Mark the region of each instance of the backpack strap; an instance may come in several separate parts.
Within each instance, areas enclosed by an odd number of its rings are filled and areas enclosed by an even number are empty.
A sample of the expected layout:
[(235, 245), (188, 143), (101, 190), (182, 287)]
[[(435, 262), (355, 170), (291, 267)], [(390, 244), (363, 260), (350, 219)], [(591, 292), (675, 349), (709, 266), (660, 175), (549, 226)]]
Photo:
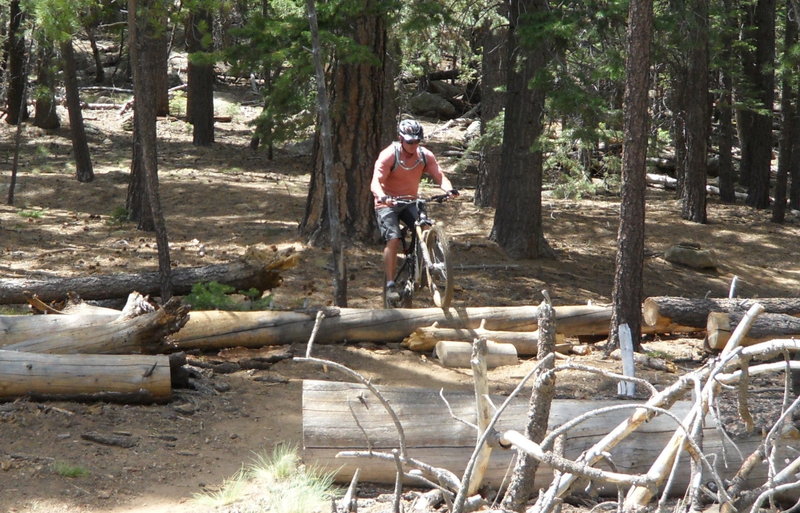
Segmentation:
[[(394, 171), (394, 169), (398, 166), (400, 162), (400, 145), (397, 141), (393, 143), (394, 153), (394, 162), (389, 172)], [(421, 159), (425, 168), (427, 165), (427, 159), (426, 155), (422, 150), (418, 148), (417, 151), (418, 155)]]

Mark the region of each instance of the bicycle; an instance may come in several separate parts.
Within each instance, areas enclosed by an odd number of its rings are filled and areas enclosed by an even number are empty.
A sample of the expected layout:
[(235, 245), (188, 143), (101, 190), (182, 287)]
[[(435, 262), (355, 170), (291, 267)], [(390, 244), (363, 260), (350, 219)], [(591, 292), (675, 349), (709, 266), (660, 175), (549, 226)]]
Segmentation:
[(415, 292), (424, 288), (429, 289), (435, 306), (447, 309), (452, 301), (454, 290), (454, 283), (452, 271), (452, 264), (449, 257), (449, 243), (443, 227), (426, 215), (426, 204), (432, 201), (441, 203), (452, 197), (448, 193), (427, 199), (399, 197), (393, 198), (395, 204), (400, 205), (416, 204), (418, 215), (412, 228), (401, 222), (402, 243), (403, 247), (400, 257), (402, 261), (398, 266), (394, 279), (400, 298), (394, 305), (387, 300), (385, 285), (383, 294), (385, 308), (411, 308)]

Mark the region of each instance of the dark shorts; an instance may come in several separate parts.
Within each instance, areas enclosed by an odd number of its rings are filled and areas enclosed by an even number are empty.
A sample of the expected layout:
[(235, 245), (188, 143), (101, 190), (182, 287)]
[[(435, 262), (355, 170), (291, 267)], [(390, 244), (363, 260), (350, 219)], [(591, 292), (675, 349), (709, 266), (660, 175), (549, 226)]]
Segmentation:
[(417, 217), (417, 205), (413, 204), (400, 206), (379, 208), (375, 211), (379, 229), (382, 237), (386, 241), (393, 239), (398, 239), (402, 237), (401, 233), (400, 220), (407, 226), (413, 226)]

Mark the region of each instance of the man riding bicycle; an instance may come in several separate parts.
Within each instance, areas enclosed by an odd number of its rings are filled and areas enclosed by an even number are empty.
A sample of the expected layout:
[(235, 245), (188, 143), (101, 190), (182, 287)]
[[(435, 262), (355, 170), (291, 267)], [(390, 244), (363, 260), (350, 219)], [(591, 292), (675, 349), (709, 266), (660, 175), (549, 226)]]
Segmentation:
[(458, 192), (441, 170), (433, 153), (420, 145), (424, 135), (422, 126), (415, 120), (407, 119), (400, 122), (398, 128), (398, 141), (394, 142), (381, 151), (375, 163), (371, 185), (378, 224), (382, 236), (386, 243), (383, 254), (386, 285), (386, 299), (389, 304), (396, 304), (400, 297), (394, 281), (397, 263), (397, 256), (402, 246), (401, 238), (400, 219), (408, 226), (413, 226), (418, 211), (415, 204), (396, 205), (392, 198), (416, 198), (423, 173), (429, 175), (440, 188), (451, 196), (458, 196)]

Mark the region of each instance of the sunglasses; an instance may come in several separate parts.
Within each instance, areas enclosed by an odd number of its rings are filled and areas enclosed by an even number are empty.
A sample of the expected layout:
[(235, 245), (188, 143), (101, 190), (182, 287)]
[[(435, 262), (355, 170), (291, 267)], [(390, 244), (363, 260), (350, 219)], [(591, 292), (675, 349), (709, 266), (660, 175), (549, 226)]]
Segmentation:
[(404, 142), (407, 144), (412, 145), (416, 145), (420, 143), (420, 140), (413, 140), (409, 141), (404, 139)]

